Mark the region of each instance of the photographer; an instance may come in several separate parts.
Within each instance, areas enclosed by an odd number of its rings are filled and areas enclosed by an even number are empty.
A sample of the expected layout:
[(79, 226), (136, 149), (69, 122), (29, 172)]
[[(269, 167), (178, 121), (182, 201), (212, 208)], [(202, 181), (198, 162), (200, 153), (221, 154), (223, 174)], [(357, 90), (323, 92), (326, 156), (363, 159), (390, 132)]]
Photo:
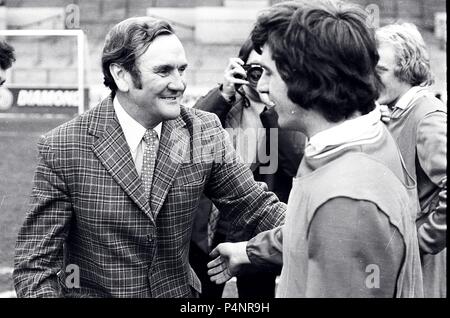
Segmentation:
[[(292, 185), (292, 179), (303, 156), (305, 138), (302, 133), (287, 130), (283, 131), (278, 130), (276, 107), (270, 101), (267, 96), (257, 92), (256, 88), (258, 81), (262, 74), (262, 68), (258, 63), (261, 56), (253, 49), (253, 45), (250, 38), (245, 41), (240, 50), (237, 58), (230, 58), (224, 73), (223, 83), (201, 98), (194, 107), (203, 110), (215, 113), (219, 118), (222, 124), (234, 137), (233, 142), (236, 149), (241, 158), (251, 169), (256, 181), (265, 182), (270, 190), (276, 194), (282, 202), (286, 202)], [(209, 298), (217, 298), (221, 297), (224, 285), (216, 285), (211, 283), (206, 273), (206, 264), (210, 259), (208, 253), (219, 243), (224, 242), (229, 222), (220, 217), (219, 212), (208, 199), (204, 198), (200, 204), (194, 224), (191, 245), (190, 262), (202, 282), (202, 297)], [(257, 271), (254, 267), (250, 266), (237, 278), (237, 285), (239, 297), (274, 297), (276, 275), (280, 270), (275, 270), (271, 273)], [(267, 174), (263, 169), (271, 164), (277, 164), (275, 172)], [(271, 161), (267, 162), (260, 155), (262, 153), (269, 155)]]

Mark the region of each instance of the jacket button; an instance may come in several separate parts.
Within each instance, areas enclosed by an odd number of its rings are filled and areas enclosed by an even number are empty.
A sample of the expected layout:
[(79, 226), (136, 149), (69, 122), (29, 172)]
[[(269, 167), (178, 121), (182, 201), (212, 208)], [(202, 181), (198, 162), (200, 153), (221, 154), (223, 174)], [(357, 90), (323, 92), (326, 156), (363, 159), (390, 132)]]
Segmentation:
[(151, 234), (147, 234), (147, 240), (148, 242), (152, 242), (153, 240), (153, 236)]

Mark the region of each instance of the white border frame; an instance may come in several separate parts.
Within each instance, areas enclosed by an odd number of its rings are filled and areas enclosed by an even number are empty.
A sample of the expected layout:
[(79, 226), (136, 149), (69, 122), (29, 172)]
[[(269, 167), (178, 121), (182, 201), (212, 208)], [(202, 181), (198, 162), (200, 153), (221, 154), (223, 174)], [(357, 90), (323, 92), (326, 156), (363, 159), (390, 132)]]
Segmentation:
[(85, 62), (84, 56), (85, 48), (85, 35), (83, 31), (78, 29), (76, 30), (65, 30), (43, 29), (31, 30), (33, 29), (25, 29), (21, 30), (0, 30), (0, 36), (77, 36), (77, 48), (78, 70), (78, 89), (79, 97), (78, 114), (82, 114), (85, 110), (84, 99), (85, 74), (84, 70)]

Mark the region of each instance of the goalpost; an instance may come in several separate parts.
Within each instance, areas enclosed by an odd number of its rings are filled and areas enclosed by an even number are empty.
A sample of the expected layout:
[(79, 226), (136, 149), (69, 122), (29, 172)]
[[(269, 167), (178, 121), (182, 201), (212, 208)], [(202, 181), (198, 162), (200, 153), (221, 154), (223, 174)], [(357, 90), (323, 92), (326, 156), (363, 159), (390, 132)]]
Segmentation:
[(78, 114), (84, 113), (85, 109), (84, 99), (85, 73), (85, 60), (84, 56), (85, 50), (85, 35), (83, 31), (78, 29), (76, 30), (64, 30), (42, 29), (33, 30), (29, 29), (19, 30), (0, 30), (0, 36), (73, 36), (77, 38), (77, 49), (78, 71), (78, 105)]

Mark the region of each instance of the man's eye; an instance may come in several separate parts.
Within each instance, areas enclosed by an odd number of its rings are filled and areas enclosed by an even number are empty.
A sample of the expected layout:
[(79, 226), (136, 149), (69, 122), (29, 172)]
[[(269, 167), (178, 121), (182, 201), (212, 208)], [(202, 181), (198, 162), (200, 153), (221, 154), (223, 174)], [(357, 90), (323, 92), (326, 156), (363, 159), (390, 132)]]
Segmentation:
[(158, 71), (158, 73), (159, 75), (164, 77), (169, 75), (170, 73), (170, 71), (168, 70), (162, 70)]
[(166, 67), (162, 66), (164, 67), (158, 67), (153, 70), (154, 73), (159, 75), (162, 76), (166, 76), (170, 75), (170, 73), (172, 69), (170, 67)]
[(187, 67), (185, 66), (179, 68), (179, 73), (182, 74), (186, 71)]

